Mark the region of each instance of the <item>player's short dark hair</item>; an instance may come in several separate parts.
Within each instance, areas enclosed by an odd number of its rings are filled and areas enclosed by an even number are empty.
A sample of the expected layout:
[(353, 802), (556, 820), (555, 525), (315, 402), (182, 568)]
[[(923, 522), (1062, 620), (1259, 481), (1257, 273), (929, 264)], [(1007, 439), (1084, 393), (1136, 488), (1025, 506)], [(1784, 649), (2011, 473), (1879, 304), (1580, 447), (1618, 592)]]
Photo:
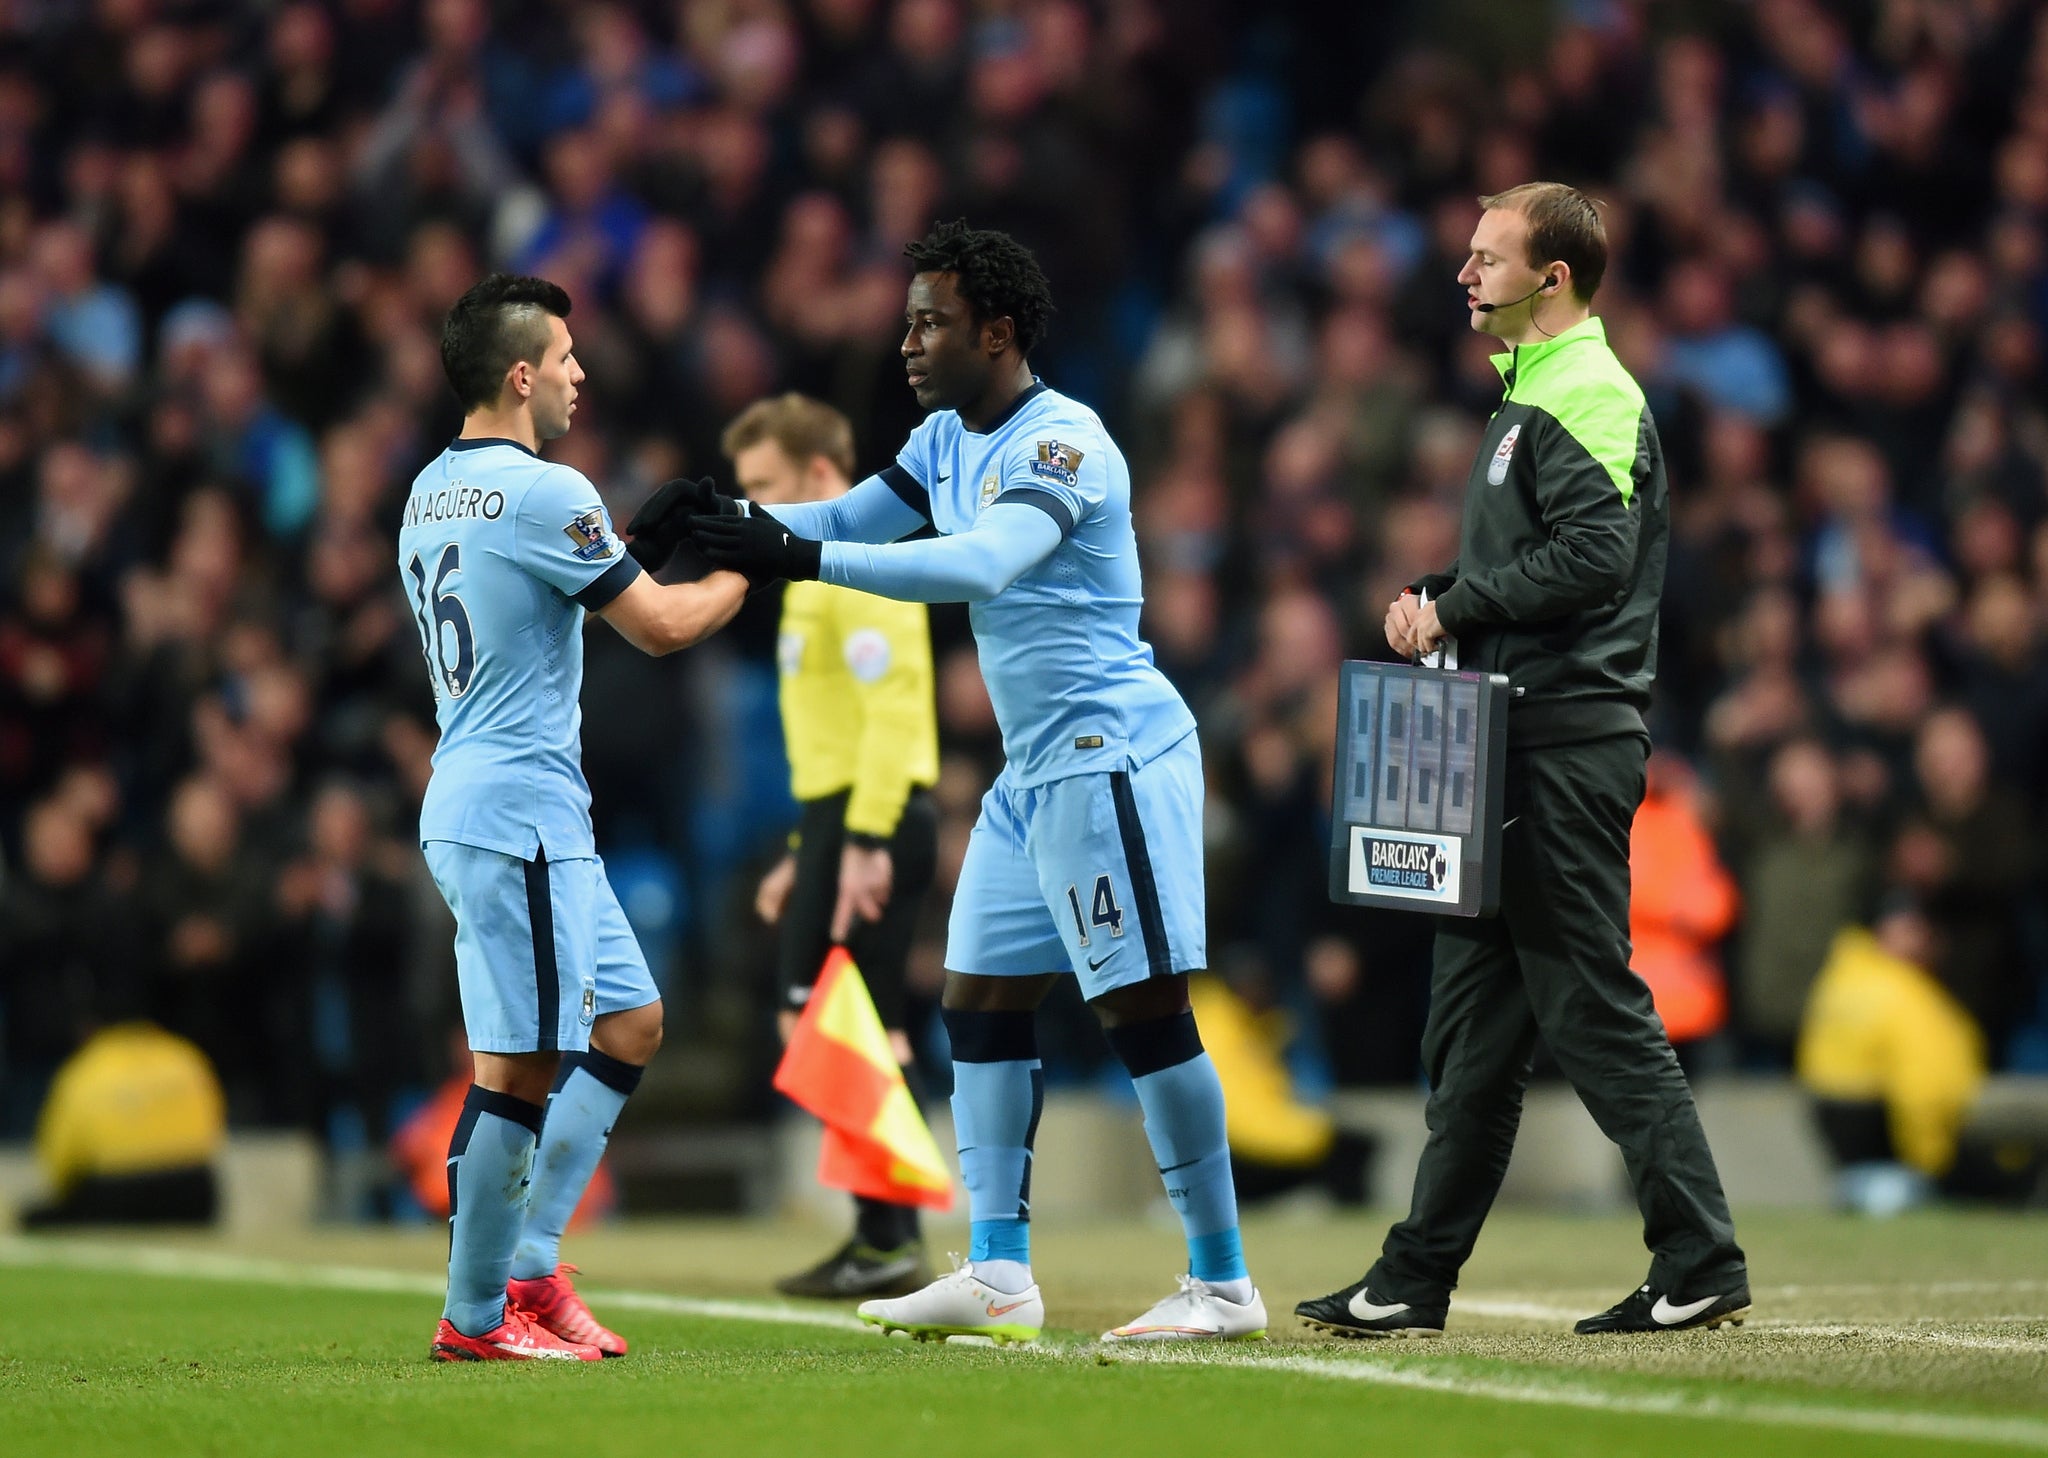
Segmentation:
[(1019, 353), (1027, 355), (1043, 339), (1053, 310), (1049, 285), (1033, 253), (1012, 237), (999, 231), (973, 229), (963, 220), (937, 224), (922, 240), (908, 244), (904, 251), (920, 272), (952, 273), (957, 279), (957, 289), (979, 323), (1005, 317), (1012, 319)]
[(1556, 259), (1570, 266), (1573, 290), (1581, 302), (1590, 303), (1604, 276), (1608, 260), (1608, 244), (1605, 226), (1593, 201), (1577, 189), (1561, 183), (1533, 181), (1477, 200), (1486, 210), (1503, 209), (1521, 212), (1528, 222), (1528, 264), (1539, 268)]
[(568, 318), (572, 302), (563, 288), (540, 278), (493, 273), (472, 286), (449, 311), (442, 330), (441, 353), (444, 369), (465, 414), (495, 404), (508, 369), (522, 361), (538, 364), (551, 336), (546, 317)]

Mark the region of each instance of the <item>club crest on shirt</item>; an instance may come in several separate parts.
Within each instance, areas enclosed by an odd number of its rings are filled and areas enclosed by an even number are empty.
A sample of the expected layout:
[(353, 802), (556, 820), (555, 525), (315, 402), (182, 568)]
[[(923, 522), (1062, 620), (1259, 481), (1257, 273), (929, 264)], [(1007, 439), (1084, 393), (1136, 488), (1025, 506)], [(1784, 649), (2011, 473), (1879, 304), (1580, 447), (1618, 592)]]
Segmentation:
[(1040, 477), (1056, 481), (1070, 488), (1076, 487), (1078, 469), (1083, 459), (1083, 452), (1056, 440), (1036, 442), (1036, 458), (1029, 463), (1030, 470)]
[(616, 555), (619, 549), (619, 541), (609, 531), (602, 508), (593, 508), (580, 514), (564, 527), (564, 532), (574, 544), (573, 555), (580, 560), (588, 562), (604, 559)]
[(1517, 422), (1508, 429), (1496, 449), (1489, 465), (1487, 476), (1489, 484), (1499, 485), (1504, 482), (1520, 435), (1521, 423)]
[(994, 501), (999, 492), (999, 476), (993, 469), (985, 477), (981, 485), (977, 510), (984, 509)]

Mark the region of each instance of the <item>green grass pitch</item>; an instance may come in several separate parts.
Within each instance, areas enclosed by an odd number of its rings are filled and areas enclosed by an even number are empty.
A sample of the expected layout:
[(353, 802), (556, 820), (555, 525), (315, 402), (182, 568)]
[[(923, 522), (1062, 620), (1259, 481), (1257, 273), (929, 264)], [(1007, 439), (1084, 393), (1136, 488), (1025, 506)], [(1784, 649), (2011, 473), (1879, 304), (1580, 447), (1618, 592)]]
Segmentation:
[(772, 1276), (816, 1255), (830, 1235), (810, 1227), (637, 1221), (571, 1239), (594, 1308), (635, 1343), (630, 1357), (593, 1366), (429, 1364), (444, 1243), (439, 1231), (327, 1231), (242, 1240), (121, 1234), (55, 1241), (0, 1238), (0, 1454), (16, 1455), (565, 1455), (938, 1454), (1435, 1455), (2048, 1453), (2048, 1220), (1945, 1212), (1874, 1223), (1756, 1211), (1740, 1222), (1755, 1276), (1756, 1312), (1741, 1331), (1595, 1340), (1571, 1337), (1569, 1320), (1619, 1298), (1646, 1265), (1632, 1221), (1500, 1213), (1488, 1227), (1441, 1341), (1354, 1345), (1312, 1336), (1290, 1317), (1292, 1302), (1354, 1278), (1376, 1246), (1382, 1219), (1286, 1215), (1248, 1224), (1247, 1246), (1274, 1319), (1269, 1343), (1129, 1356), (1090, 1339), (1169, 1290), (1180, 1243), (1172, 1228), (1039, 1225), (1035, 1254), (1054, 1330), (1033, 1350), (911, 1344), (855, 1328), (849, 1306), (780, 1304), (767, 1291)]

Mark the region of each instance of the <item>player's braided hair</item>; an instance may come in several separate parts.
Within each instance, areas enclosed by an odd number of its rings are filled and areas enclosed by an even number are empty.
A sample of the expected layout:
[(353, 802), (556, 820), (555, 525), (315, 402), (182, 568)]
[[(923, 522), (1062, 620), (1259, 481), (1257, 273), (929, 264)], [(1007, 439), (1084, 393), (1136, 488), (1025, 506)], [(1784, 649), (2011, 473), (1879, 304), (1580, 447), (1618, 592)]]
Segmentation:
[(959, 292), (981, 323), (1008, 316), (1013, 321), (1018, 352), (1027, 356), (1044, 336), (1054, 307), (1046, 278), (1033, 253), (1014, 238), (1000, 231), (972, 229), (963, 219), (937, 224), (922, 240), (910, 243), (904, 251), (920, 272), (954, 273)]
[(570, 297), (559, 285), (538, 278), (492, 273), (470, 288), (451, 309), (442, 327), (441, 352), (445, 372), (466, 413), (495, 404), (508, 369), (521, 360), (538, 364), (551, 336), (545, 319), (550, 315), (566, 319), (571, 311)]

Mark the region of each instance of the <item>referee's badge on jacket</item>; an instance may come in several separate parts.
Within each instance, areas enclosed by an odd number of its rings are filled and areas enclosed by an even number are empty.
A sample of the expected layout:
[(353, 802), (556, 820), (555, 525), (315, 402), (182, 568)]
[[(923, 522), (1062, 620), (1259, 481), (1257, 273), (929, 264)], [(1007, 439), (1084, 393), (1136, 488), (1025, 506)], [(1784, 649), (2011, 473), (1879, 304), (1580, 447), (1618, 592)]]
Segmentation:
[(1510, 426), (1493, 454), (1487, 473), (1487, 482), (1494, 485), (1502, 484), (1505, 480), (1522, 427), (1521, 421)]

